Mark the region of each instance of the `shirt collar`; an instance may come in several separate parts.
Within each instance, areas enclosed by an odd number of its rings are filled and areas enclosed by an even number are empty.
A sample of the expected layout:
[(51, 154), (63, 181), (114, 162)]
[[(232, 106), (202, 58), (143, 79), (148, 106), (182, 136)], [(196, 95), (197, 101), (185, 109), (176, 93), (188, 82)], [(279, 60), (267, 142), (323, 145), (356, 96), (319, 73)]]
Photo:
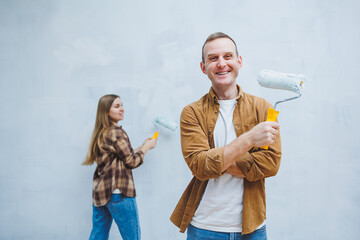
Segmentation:
[(122, 128), (122, 125), (120, 125), (117, 123), (112, 123), (112, 126), (118, 127)]
[[(215, 93), (212, 87), (211, 86), (209, 93), (209, 100), (210, 100), (212, 105), (217, 104), (218, 104), (218, 98)], [(243, 95), (243, 91), (241, 87), (237, 84), (236, 86), (238, 91), (237, 98), (236, 96), (236, 101), (238, 102), (242, 99)]]

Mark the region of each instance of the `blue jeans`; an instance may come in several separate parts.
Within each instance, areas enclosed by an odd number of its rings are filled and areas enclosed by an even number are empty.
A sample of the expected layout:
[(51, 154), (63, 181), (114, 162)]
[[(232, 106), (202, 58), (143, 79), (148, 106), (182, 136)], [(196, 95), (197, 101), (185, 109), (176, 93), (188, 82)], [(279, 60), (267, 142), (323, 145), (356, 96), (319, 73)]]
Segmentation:
[(113, 194), (109, 202), (105, 206), (97, 207), (93, 205), (93, 228), (89, 240), (108, 240), (110, 228), (113, 220), (114, 219), (117, 225), (123, 240), (140, 240), (141, 236), (136, 200), (135, 197), (130, 198), (125, 196), (121, 194)]
[(265, 225), (259, 229), (249, 234), (242, 235), (241, 233), (232, 233), (218, 232), (197, 228), (189, 224), (187, 232), (187, 240), (267, 240), (266, 230), (266, 226)]

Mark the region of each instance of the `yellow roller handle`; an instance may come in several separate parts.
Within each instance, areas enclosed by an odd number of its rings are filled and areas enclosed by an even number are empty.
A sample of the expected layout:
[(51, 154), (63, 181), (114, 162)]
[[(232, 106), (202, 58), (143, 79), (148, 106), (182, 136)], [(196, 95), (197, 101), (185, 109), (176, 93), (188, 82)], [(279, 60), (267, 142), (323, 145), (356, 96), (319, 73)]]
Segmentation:
[(157, 130), (152, 137), (152, 139), (156, 139), (157, 138), (159, 134)]
[[(279, 113), (279, 111), (274, 110), (276, 109), (270, 108), (268, 109), (267, 120), (265, 121), (276, 121)], [(263, 146), (265, 147), (260, 147), (263, 149), (268, 149), (268, 146)]]

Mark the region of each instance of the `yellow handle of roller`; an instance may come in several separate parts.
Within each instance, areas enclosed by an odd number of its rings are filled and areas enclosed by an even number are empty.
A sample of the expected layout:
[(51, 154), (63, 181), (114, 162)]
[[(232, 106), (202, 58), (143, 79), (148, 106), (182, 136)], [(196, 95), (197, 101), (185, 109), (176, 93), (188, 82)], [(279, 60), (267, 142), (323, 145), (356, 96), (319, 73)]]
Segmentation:
[[(265, 121), (276, 121), (279, 113), (279, 111), (274, 110), (276, 109), (270, 108), (268, 109), (267, 120)], [(263, 149), (268, 149), (268, 146), (263, 146), (265, 147), (260, 147)]]
[(152, 137), (152, 139), (156, 139), (157, 138), (159, 134), (157, 130)]

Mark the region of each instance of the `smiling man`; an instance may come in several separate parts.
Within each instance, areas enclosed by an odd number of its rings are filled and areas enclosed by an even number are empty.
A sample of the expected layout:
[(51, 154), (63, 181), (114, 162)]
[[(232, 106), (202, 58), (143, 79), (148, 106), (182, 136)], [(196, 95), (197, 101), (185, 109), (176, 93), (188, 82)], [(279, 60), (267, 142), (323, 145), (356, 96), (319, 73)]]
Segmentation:
[[(279, 124), (275, 122), (266, 122), (267, 110), (272, 105), (264, 99), (245, 93), (236, 82), (239, 70), (242, 66), (242, 59), (238, 53), (236, 43), (228, 35), (219, 32), (210, 35), (205, 42), (202, 49), (202, 61), (200, 65), (202, 72), (207, 75), (212, 84), (210, 91), (199, 100), (185, 107), (182, 112), (180, 121), (181, 133), (181, 145), (184, 158), (194, 176), (183, 194), (170, 219), (183, 233), (187, 228), (187, 240), (235, 239), (248, 240), (267, 239), (266, 232), (265, 178), (276, 175), (280, 165), (281, 147), (279, 132)], [(260, 147), (270, 145), (266, 151)]]

